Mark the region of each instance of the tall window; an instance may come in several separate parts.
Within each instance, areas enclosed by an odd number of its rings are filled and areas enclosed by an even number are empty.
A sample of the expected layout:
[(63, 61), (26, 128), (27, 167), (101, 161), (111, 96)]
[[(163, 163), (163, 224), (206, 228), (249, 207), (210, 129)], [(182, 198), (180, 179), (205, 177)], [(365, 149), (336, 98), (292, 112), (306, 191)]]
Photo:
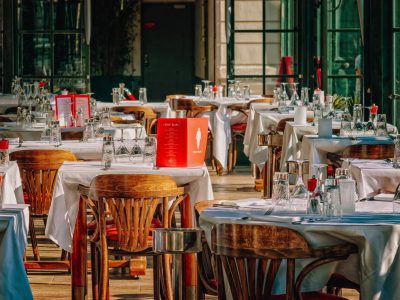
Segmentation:
[(87, 85), (87, 76), (88, 72), (87, 61), (88, 48), (85, 43), (84, 39), (83, 22), (83, 0), (18, 0), (18, 22), (17, 26), (18, 42), (18, 63), (17, 67), (18, 73), (24, 80), (30, 81), (44, 79), (49, 80), (53, 91), (56, 92), (64, 88), (80, 92), (86, 91)]
[(227, 19), (228, 23), (227, 30), (227, 67), (228, 79), (234, 79), (245, 84), (250, 84), (252, 93), (270, 94), (279, 81), (291, 81), (298, 76), (297, 49), (298, 22), (297, 11), (297, 0), (227, 0)]
[(393, 53), (394, 69), (394, 76), (393, 89), (395, 96), (393, 111), (393, 121), (400, 131), (400, 71), (400, 3), (397, 1), (393, 1), (393, 41), (394, 49)]
[(362, 76), (363, 70), (362, 63), (363, 59), (362, 54), (362, 39), (360, 27), (360, 17), (359, 17), (357, 0), (328, 0), (323, 2), (323, 11), (324, 29), (322, 33), (325, 40), (323, 44), (323, 67), (324, 89), (331, 94), (335, 93), (341, 95), (355, 98), (355, 102), (360, 102), (362, 93)]
[(4, 65), (3, 59), (4, 55), (4, 44), (3, 40), (4, 32), (4, 22), (3, 1), (0, 1), (0, 92), (1, 94), (4, 90)]

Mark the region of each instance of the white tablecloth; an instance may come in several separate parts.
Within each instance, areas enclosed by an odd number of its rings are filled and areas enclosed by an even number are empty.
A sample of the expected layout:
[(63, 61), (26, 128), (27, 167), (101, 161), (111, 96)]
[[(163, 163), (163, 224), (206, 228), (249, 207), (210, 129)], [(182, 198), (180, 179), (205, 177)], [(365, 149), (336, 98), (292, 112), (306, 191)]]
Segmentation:
[(350, 173), (352, 177), (356, 182), (359, 200), (367, 197), (371, 197), (381, 192), (394, 193), (397, 187), (400, 183), (400, 169), (395, 169), (392, 167), (392, 163), (388, 163), (382, 160), (361, 160), (357, 159), (350, 162)]
[(3, 180), (1, 188), (0, 206), (8, 204), (16, 204), (18, 203), (23, 204), (24, 202), (22, 187), (20, 172), (17, 163), (14, 161), (10, 161), (8, 165), (4, 166), (0, 166), (0, 173), (2, 173)]
[(78, 210), (79, 198), (78, 185), (81, 184), (89, 186), (92, 179), (99, 174), (118, 173), (141, 174), (159, 174), (172, 176), (180, 187), (185, 185), (185, 191), (189, 192), (192, 204), (201, 200), (213, 200), (213, 194), (210, 177), (206, 167), (198, 168), (166, 168), (154, 169), (148, 165), (138, 163), (135, 165), (132, 163), (114, 163), (109, 171), (102, 171), (100, 162), (66, 163), (61, 166), (58, 172), (53, 195), (53, 200), (50, 209), (46, 229), (46, 235), (61, 247), (67, 251), (71, 251), (72, 239)]
[(27, 205), (12, 205), (6, 204), (0, 211), (0, 295), (0, 299), (8, 300), (21, 299), (33, 299), (32, 293), (27, 276), (23, 260), (26, 246), (29, 220), (29, 210)]
[[(337, 220), (295, 223), (272, 223), (281, 226), (289, 227), (301, 233), (313, 247), (329, 246), (343, 242), (351, 242), (358, 246), (359, 254), (352, 255), (345, 261), (331, 264), (321, 267), (307, 277), (302, 286), (304, 290), (319, 290), (324, 286), (333, 272), (344, 275), (349, 279), (360, 284), (362, 299), (374, 299), (397, 300), (400, 296), (400, 275), (398, 271), (400, 267), (400, 254), (399, 250), (400, 238), (400, 215), (392, 215), (392, 204), (378, 201), (357, 202), (356, 208), (358, 215), (345, 217), (341, 220)], [(209, 243), (212, 226), (217, 223), (264, 223), (261, 221), (245, 221), (240, 218), (247, 216), (260, 216), (264, 212), (258, 211), (216, 208), (204, 210), (200, 217), (200, 226), (205, 230)], [(274, 287), (275, 293), (284, 293), (284, 277), (280, 277)], [(253, 199), (243, 203), (243, 205), (259, 205), (263, 200)], [(296, 267), (300, 269), (305, 266), (308, 261), (298, 261)], [(301, 211), (291, 214), (301, 215)], [(386, 213), (375, 215), (371, 213)]]

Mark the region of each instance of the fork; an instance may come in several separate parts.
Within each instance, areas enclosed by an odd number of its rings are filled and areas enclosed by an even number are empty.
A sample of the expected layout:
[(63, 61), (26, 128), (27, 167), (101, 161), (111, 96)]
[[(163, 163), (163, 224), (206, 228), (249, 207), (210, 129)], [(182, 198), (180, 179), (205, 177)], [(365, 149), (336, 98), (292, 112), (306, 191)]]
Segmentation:
[[(268, 208), (267, 212), (266, 210), (265, 213), (262, 215), (266, 216), (271, 215), (272, 211), (273, 213), (274, 208), (273, 207), (269, 207), (271, 208)], [(247, 216), (240, 218), (243, 220), (250, 220), (251, 218), (251, 216), (247, 215)]]

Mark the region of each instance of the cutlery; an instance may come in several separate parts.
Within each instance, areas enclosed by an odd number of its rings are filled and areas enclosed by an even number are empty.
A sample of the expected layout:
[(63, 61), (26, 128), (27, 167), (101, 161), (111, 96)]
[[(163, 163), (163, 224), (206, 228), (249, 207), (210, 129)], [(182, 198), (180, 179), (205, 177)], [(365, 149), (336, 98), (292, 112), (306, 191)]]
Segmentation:
[[(266, 216), (271, 215), (272, 211), (273, 213), (274, 208), (273, 207), (269, 207), (271, 208), (268, 208), (267, 212), (266, 210), (265, 213), (262, 215)], [(250, 220), (253, 218), (250, 216), (246, 216), (241, 218), (243, 220)]]

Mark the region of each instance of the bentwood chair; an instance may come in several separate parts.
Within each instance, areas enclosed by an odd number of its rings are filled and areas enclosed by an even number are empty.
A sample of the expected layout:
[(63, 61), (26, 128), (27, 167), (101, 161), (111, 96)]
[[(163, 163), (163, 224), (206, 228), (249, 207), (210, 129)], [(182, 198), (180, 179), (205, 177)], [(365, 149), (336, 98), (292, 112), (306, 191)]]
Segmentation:
[(21, 150), (10, 153), (10, 160), (17, 161), (20, 170), (24, 192), (26, 196), (26, 203), (30, 205), (29, 232), (35, 261), (40, 261), (40, 255), (37, 243), (34, 223), (34, 219), (41, 218), (46, 223), (48, 214), (52, 199), (54, 186), (58, 170), (65, 161), (76, 161), (76, 157), (72, 152), (63, 150)]
[(243, 104), (242, 103), (234, 104), (229, 105), (228, 107), (232, 112), (236, 112), (244, 116), (243, 122), (231, 125), (231, 142), (229, 146), (228, 155), (228, 173), (232, 171), (235, 168), (237, 160), (237, 143), (240, 137), (243, 141), (247, 126), (247, 120), (250, 107), (253, 103), (272, 103), (274, 99), (270, 98), (263, 98), (261, 99), (255, 99)]
[[(153, 256), (153, 263), (154, 299), (160, 299), (160, 278), (166, 300), (172, 300), (172, 292), (169, 255), (163, 255), (163, 273), (160, 277), (160, 257), (152, 251), (151, 234), (152, 222), (156, 215), (156, 211), (159, 203), (162, 207), (162, 227), (167, 228), (171, 227), (172, 216), (178, 205), (187, 197), (182, 188), (177, 186), (174, 180), (170, 177), (165, 175), (131, 174), (108, 174), (96, 176), (92, 181), (88, 192), (84, 187), (80, 187), (82, 195), (90, 208), (97, 225), (93, 233), (90, 237), (91, 247), (92, 273), (92, 286), (94, 299), (107, 299), (109, 295), (109, 276), (108, 272), (109, 266), (109, 255), (120, 256)], [(110, 227), (106, 225), (110, 215), (114, 225)], [(174, 199), (169, 209), (170, 198)]]
[(64, 141), (73, 141), (71, 140), (81, 141), (83, 138), (83, 131), (62, 131), (61, 134), (61, 139)]
[[(302, 283), (309, 273), (322, 265), (345, 259), (351, 254), (357, 253), (357, 248), (354, 244), (346, 243), (324, 247), (311, 247), (300, 233), (292, 229), (272, 225), (238, 224), (216, 224), (212, 231), (212, 252), (216, 257), (218, 289), (218, 299), (226, 299), (226, 295), (223, 277), (225, 274), (233, 299), (250, 300), (257, 299), (272, 299), (309, 300), (313, 299), (330, 300), (339, 300), (344, 298), (315, 291), (311, 292), (301, 292)], [(285, 267), (284, 260), (286, 264), (286, 294), (273, 294), (273, 287), (278, 275), (278, 270)], [(300, 259), (313, 259), (310, 263), (299, 272), (296, 278), (295, 262)]]
[(354, 158), (355, 159), (385, 159), (393, 157), (394, 149), (394, 144), (357, 144), (348, 146), (344, 149), (342, 153), (334, 153), (328, 152), (326, 157), (330, 160), (334, 167), (341, 167), (341, 161), (344, 159)]
[(151, 134), (153, 129), (154, 128), (155, 128), (158, 116), (150, 107), (141, 106), (137, 105), (139, 106), (116, 106), (111, 109), (115, 112), (116, 112), (133, 115), (135, 119), (141, 121), (142, 124), (145, 128), (147, 134)]

